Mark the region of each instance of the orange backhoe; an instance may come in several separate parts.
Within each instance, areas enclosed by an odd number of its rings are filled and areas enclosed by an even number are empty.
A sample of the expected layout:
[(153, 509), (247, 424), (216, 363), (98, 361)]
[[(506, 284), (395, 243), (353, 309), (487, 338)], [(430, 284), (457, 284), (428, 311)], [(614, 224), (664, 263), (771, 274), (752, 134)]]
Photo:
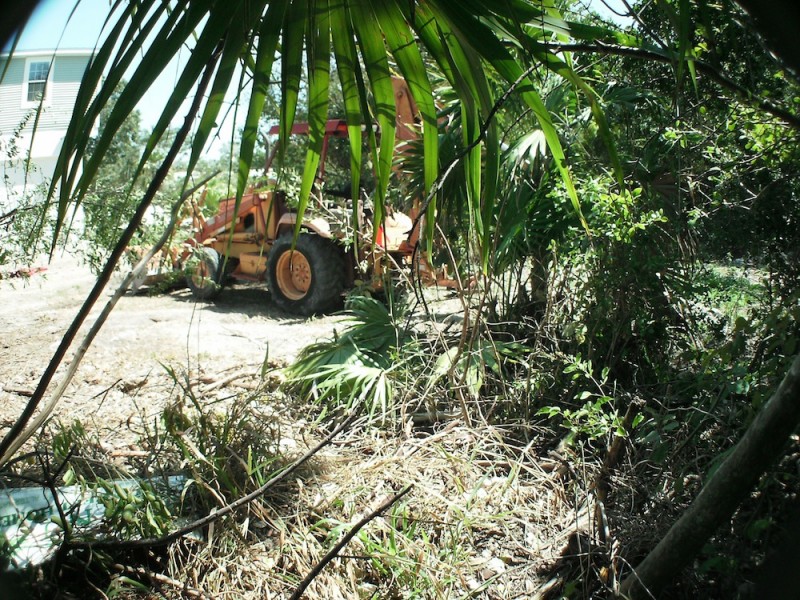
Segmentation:
[[(287, 311), (307, 316), (332, 310), (340, 306), (344, 293), (359, 279), (365, 279), (373, 287), (378, 287), (386, 265), (403, 268), (410, 266), (419, 231), (409, 216), (395, 211), (381, 224), (373, 245), (372, 226), (358, 208), (359, 236), (347, 235), (346, 230), (352, 219), (352, 210), (329, 210), (326, 217), (316, 216), (302, 219), (299, 237), (293, 238), (298, 214), (288, 208), (285, 193), (267, 186), (267, 191), (249, 190), (236, 208), (235, 198), (223, 200), (214, 216), (205, 220), (195, 206), (193, 219), (194, 233), (182, 258), (187, 284), (196, 298), (209, 299), (215, 296), (228, 278), (249, 281), (265, 281), (276, 304)], [(395, 85), (398, 124), (396, 137), (401, 141), (417, 137), (412, 125), (418, 112), (404, 80), (396, 78)], [(318, 177), (323, 178), (330, 138), (347, 138), (347, 124), (340, 120), (327, 121)], [(428, 284), (437, 281), (423, 260), (416, 260)], [(292, 135), (308, 135), (308, 124), (299, 122), (292, 129)], [(273, 151), (267, 163), (267, 171), (275, 155)], [(359, 265), (367, 265), (366, 272), (358, 272)], [(438, 283), (446, 285), (452, 283), (439, 277)], [(269, 134), (277, 134), (278, 128), (274, 127)], [(346, 244), (355, 237), (360, 242)]]

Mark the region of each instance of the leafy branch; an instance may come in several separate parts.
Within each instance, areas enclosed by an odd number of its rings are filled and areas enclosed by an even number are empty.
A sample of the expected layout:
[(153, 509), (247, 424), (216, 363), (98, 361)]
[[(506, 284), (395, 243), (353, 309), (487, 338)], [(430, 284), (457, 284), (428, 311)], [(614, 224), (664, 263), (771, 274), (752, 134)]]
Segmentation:
[[(755, 107), (779, 119), (794, 129), (800, 131), (800, 116), (783, 109), (767, 99), (762, 97), (734, 81), (711, 64), (697, 59), (692, 59), (697, 71), (706, 75), (713, 81), (723, 88), (733, 92), (738, 99), (749, 106)], [(677, 59), (674, 55), (667, 54), (644, 48), (639, 48), (608, 44), (599, 41), (592, 43), (542, 43), (542, 45), (555, 52), (580, 52), (631, 57), (661, 63), (674, 64)]]

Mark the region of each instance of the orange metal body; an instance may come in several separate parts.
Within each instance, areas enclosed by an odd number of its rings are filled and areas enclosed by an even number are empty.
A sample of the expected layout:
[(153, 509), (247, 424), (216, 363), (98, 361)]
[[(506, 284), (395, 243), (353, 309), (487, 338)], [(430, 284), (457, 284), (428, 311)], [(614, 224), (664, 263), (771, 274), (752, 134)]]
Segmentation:
[[(193, 205), (193, 237), (187, 241), (187, 248), (182, 257), (182, 262), (186, 260), (194, 247), (211, 247), (235, 267), (226, 274), (242, 280), (261, 281), (265, 277), (270, 249), (278, 237), (295, 230), (297, 215), (286, 206), (284, 193), (276, 190), (248, 190), (237, 207), (235, 197), (223, 200), (216, 215), (204, 220), (197, 205)], [(345, 276), (348, 285), (352, 285), (356, 277), (356, 266), (366, 259), (371, 266), (373, 280), (378, 287), (387, 254), (395, 265), (410, 265), (419, 234), (420, 222), (402, 213), (391, 211), (379, 228), (374, 246), (371, 242), (371, 230), (358, 232), (363, 242), (360, 247), (347, 249), (346, 258), (347, 272)], [(413, 127), (419, 113), (404, 79), (395, 78), (394, 83), (397, 109), (397, 140), (414, 140), (419, 135)], [(326, 126), (317, 178), (323, 179), (330, 138), (347, 138), (349, 134), (345, 120), (328, 120)], [(303, 219), (301, 228), (326, 238), (335, 239), (338, 235), (327, 220), (321, 218)], [(415, 259), (425, 283), (437, 283), (448, 286), (454, 282), (433, 275), (423, 256)], [(309, 135), (309, 123), (295, 123), (291, 131), (292, 135)], [(269, 171), (278, 149), (277, 146), (268, 156), (265, 171)], [(269, 132), (272, 136), (280, 132), (276, 125)]]

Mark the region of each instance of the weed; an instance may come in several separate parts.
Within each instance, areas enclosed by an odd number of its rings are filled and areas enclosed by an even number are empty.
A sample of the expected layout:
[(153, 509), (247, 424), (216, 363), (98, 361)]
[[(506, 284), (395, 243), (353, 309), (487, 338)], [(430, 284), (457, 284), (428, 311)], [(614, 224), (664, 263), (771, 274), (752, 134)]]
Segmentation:
[(200, 400), (192, 386), (182, 381), (174, 371), (168, 370), (181, 393), (180, 397), (162, 412), (160, 439), (149, 442), (168, 456), (176, 457), (161, 467), (177, 466), (191, 474), (191, 484), (197, 491), (207, 509), (235, 499), (257, 487), (275, 470), (275, 463), (280, 456), (280, 429), (271, 420), (260, 415), (258, 410), (259, 396), (255, 394), (233, 398), (222, 407)]
[[(592, 442), (607, 440), (612, 436), (626, 437), (627, 433), (623, 425), (623, 419), (615, 405), (615, 398), (607, 393), (609, 370), (607, 366), (602, 369), (599, 379), (595, 377), (592, 361), (582, 359), (580, 354), (569, 360), (562, 373), (569, 376), (573, 384), (578, 390), (573, 397), (574, 402), (580, 404), (575, 408), (556, 406), (547, 406), (540, 409), (537, 414), (551, 418), (560, 417), (560, 426), (568, 432), (564, 443), (572, 444), (577, 441), (587, 441), (591, 446)], [(644, 417), (638, 414), (632, 425), (634, 428), (640, 424)]]

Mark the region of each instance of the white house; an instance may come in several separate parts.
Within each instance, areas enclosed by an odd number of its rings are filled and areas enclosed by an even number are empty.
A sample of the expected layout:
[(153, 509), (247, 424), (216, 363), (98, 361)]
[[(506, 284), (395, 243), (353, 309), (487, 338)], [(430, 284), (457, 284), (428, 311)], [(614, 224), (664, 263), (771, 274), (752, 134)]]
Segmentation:
[[(89, 50), (43, 50), (0, 54), (0, 159), (2, 163), (0, 186), (0, 214), (16, 206), (24, 194), (39, 194), (43, 183), (48, 184), (52, 177), (58, 155), (62, 146), (82, 78), (93, 53)], [(26, 175), (25, 160), (30, 155), (30, 165)]]

